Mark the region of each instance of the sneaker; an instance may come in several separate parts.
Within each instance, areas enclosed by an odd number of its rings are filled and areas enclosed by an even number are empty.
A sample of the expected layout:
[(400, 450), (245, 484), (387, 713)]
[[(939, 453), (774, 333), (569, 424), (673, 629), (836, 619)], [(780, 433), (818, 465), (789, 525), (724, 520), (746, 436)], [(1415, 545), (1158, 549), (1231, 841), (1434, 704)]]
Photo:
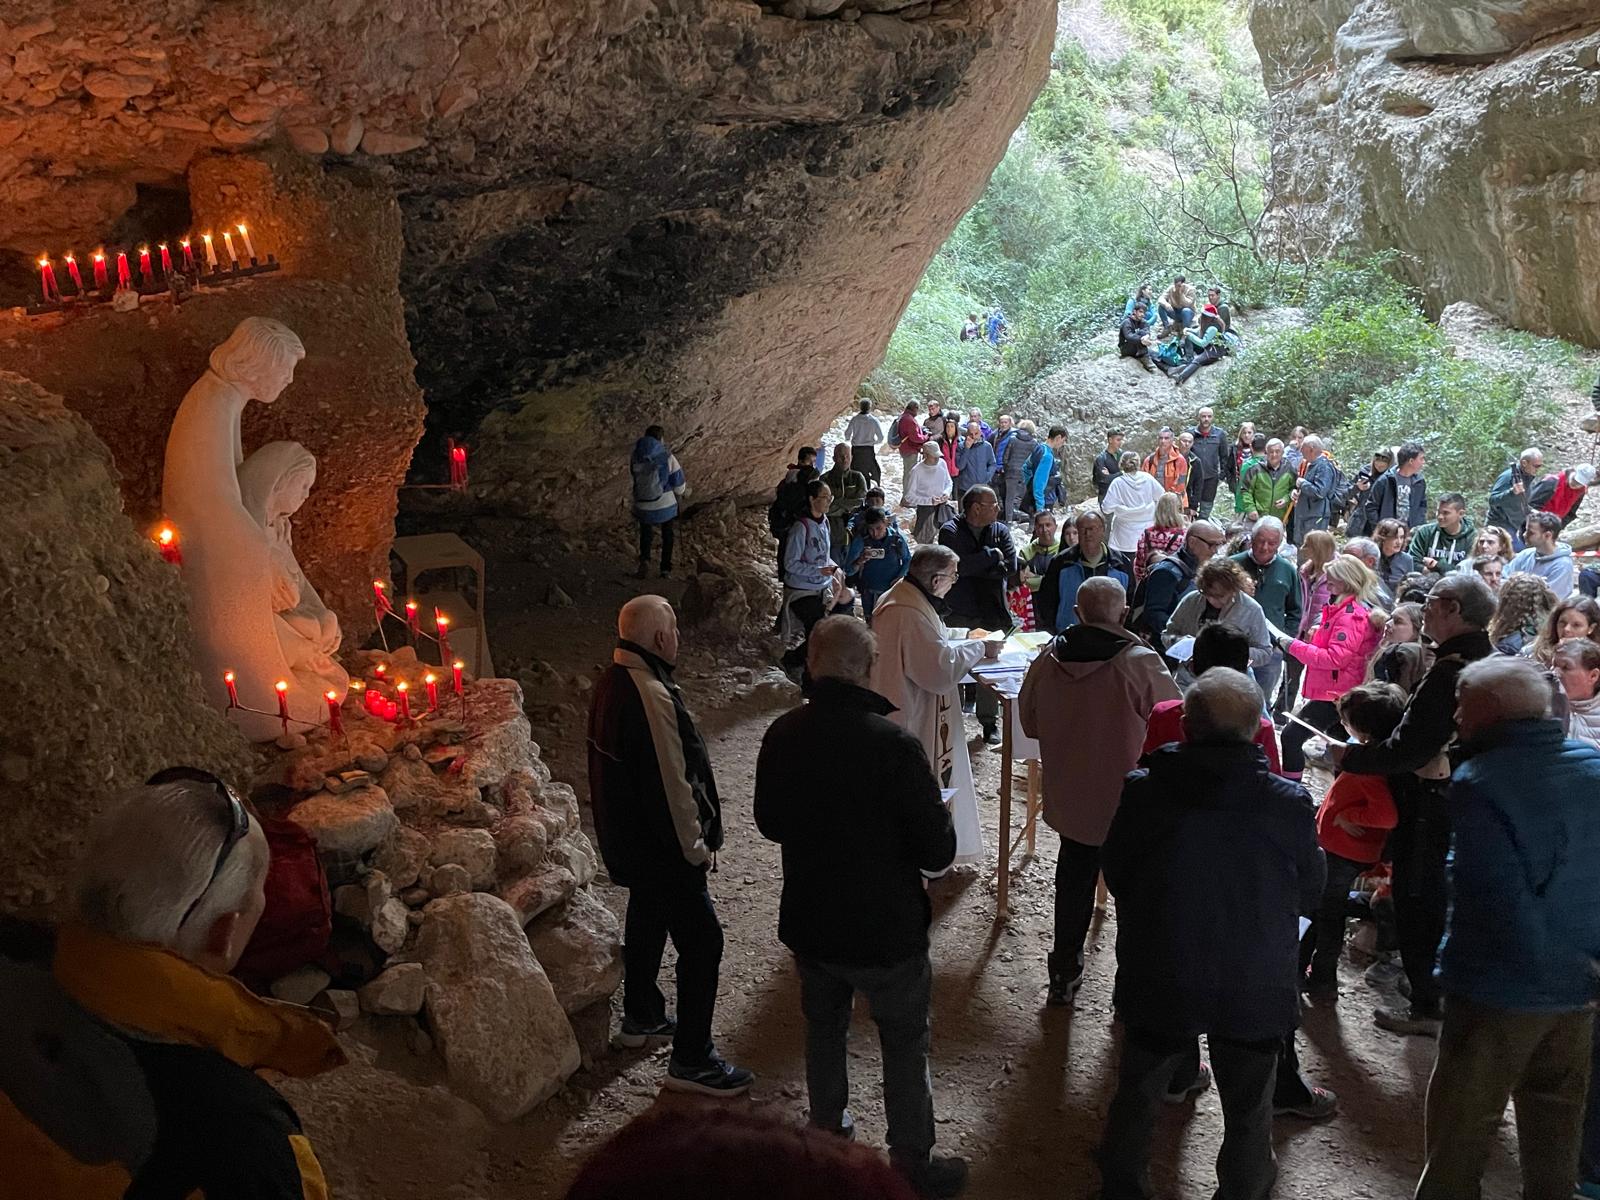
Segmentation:
[(669, 579), (671, 576), (671, 569), (664, 567), (659, 572), (659, 579)]
[(930, 1198), (951, 1198), (959, 1195), (965, 1189), (969, 1170), (967, 1161), (959, 1157), (932, 1155), (922, 1162), (909, 1162), (891, 1155), (893, 1165), (907, 1180), (918, 1196)]
[(1163, 1093), (1162, 1100), (1169, 1105), (1183, 1105), (1209, 1089), (1212, 1083), (1212, 1071), (1209, 1065), (1202, 1061), (1193, 1082), (1184, 1089)]
[(704, 1064), (694, 1067), (683, 1066), (675, 1057), (669, 1061), (667, 1075), (664, 1085), (667, 1090), (695, 1093), (720, 1097), (738, 1096), (748, 1091), (754, 1080), (753, 1072), (726, 1063), (720, 1056), (713, 1054)]
[(1385, 988), (1398, 985), (1399, 981), (1404, 979), (1403, 969), (1399, 963), (1380, 960), (1368, 967), (1363, 974), (1364, 982), (1376, 988)]
[(1084, 972), (1081, 967), (1076, 974), (1070, 977), (1051, 977), (1047, 998), (1047, 1005), (1054, 1007), (1062, 1007), (1071, 1005), (1075, 996), (1084, 983)]
[(812, 1127), (824, 1132), (840, 1137), (848, 1141), (854, 1141), (856, 1137), (856, 1126), (852, 1115), (849, 1110), (844, 1109), (840, 1122), (836, 1125), (823, 1125), (813, 1124)]
[(645, 1025), (624, 1017), (620, 1030), (613, 1039), (617, 1046), (628, 1049), (648, 1048), (653, 1049), (670, 1042), (676, 1033), (676, 1024), (673, 1018), (667, 1017), (661, 1023), (654, 1025)]
[(1578, 1183), (1573, 1194), (1574, 1200), (1600, 1200), (1600, 1181), (1584, 1181)]
[(1003, 739), (997, 725), (985, 725), (983, 729), (983, 740), (986, 745), (993, 747), (999, 746), (1003, 744)]
[(1338, 1099), (1336, 1093), (1322, 1087), (1311, 1087), (1305, 1100), (1291, 1104), (1274, 1104), (1274, 1117), (1294, 1117), (1310, 1121), (1318, 1121), (1326, 1119), (1336, 1114), (1338, 1110)]
[(1374, 1021), (1379, 1027), (1394, 1033), (1438, 1038), (1442, 1026), (1442, 1018), (1434, 1015), (1418, 1014), (1410, 1008), (1380, 1007), (1374, 1011)]

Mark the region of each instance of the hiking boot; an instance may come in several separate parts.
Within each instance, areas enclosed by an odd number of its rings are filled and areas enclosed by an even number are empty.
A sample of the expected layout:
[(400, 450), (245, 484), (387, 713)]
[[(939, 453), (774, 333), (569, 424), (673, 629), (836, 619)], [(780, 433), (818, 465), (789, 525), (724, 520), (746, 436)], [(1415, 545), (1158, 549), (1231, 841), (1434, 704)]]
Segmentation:
[(630, 1049), (654, 1049), (671, 1041), (676, 1031), (675, 1019), (668, 1017), (657, 1025), (646, 1025), (624, 1017), (620, 1030), (614, 1037), (614, 1042), (620, 1047)]
[(1413, 1008), (1381, 1007), (1374, 1011), (1374, 1021), (1381, 1028), (1394, 1033), (1437, 1038), (1442, 1028), (1442, 1018), (1438, 1015), (1418, 1013)]
[(848, 1141), (854, 1141), (856, 1137), (856, 1126), (852, 1115), (849, 1110), (845, 1108), (838, 1125), (826, 1125), (813, 1123), (812, 1127), (824, 1132), (840, 1137)]
[(1164, 1103), (1175, 1106), (1187, 1103), (1210, 1088), (1213, 1080), (1212, 1071), (1208, 1063), (1201, 1061), (1195, 1079), (1183, 1089), (1165, 1091), (1162, 1097)]
[(1310, 1121), (1318, 1121), (1326, 1119), (1336, 1114), (1338, 1110), (1338, 1099), (1336, 1094), (1327, 1088), (1311, 1087), (1305, 1100), (1290, 1104), (1274, 1104), (1274, 1117), (1294, 1117)]
[(891, 1154), (892, 1165), (905, 1177), (918, 1196), (929, 1198), (951, 1198), (959, 1195), (965, 1189), (969, 1170), (967, 1161), (959, 1157), (930, 1155), (928, 1159), (918, 1162), (911, 1162)]
[(1047, 997), (1047, 1005), (1054, 1007), (1070, 1006), (1084, 982), (1084, 970), (1080, 967), (1076, 974), (1069, 977), (1051, 976)]
[[(1403, 968), (1398, 962), (1379, 960), (1368, 967), (1363, 974), (1364, 981), (1371, 986), (1378, 988), (1398, 986), (1399, 981), (1405, 980)], [(1406, 981), (1408, 988), (1410, 981)]]
[(997, 724), (986, 724), (983, 728), (983, 740), (986, 745), (993, 747), (997, 747), (1003, 744), (1003, 738)]
[(741, 1095), (748, 1091), (754, 1080), (753, 1073), (725, 1062), (721, 1057), (713, 1053), (704, 1064), (697, 1066), (684, 1066), (676, 1058), (670, 1059), (664, 1086), (667, 1090), (695, 1093), (717, 1097), (731, 1097)]

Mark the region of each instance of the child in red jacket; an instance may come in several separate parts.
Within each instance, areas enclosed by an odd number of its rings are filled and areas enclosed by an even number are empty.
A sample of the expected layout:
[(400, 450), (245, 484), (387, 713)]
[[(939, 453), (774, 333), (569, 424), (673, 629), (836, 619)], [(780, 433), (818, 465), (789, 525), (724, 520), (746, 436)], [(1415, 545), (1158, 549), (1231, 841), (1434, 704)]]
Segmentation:
[[(1337, 964), (1343, 946), (1348, 895), (1355, 879), (1381, 858), (1388, 832), (1397, 825), (1398, 816), (1386, 777), (1340, 773), (1325, 797), (1316, 815), (1319, 842), (1327, 859), (1327, 882), (1314, 923), (1314, 945), (1306, 986), (1308, 994), (1325, 1000), (1337, 998)], [(1384, 741), (1398, 725), (1406, 704), (1405, 692), (1391, 683), (1367, 683), (1351, 689), (1336, 702), (1341, 723), (1358, 743)]]

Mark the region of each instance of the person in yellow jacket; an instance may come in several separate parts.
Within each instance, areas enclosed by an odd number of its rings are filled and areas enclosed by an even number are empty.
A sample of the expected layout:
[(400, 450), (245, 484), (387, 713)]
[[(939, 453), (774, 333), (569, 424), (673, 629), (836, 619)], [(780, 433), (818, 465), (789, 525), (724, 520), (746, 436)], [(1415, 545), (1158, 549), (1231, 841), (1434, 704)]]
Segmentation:
[(262, 912), (269, 851), (262, 829), (239, 799), (213, 776), (185, 770), (186, 778), (131, 790), (92, 825), (74, 889), (72, 920), (58, 931), (52, 955), (18, 955), (13, 945), (0, 960), (0, 1152), (5, 1194), (36, 1200), (235, 1200), (325, 1200), (329, 1193), (319, 1164), (292, 1108), (257, 1072), (265, 1069), (304, 1078), (345, 1062), (333, 1034), (305, 1009), (257, 997), (225, 973), (237, 963)]

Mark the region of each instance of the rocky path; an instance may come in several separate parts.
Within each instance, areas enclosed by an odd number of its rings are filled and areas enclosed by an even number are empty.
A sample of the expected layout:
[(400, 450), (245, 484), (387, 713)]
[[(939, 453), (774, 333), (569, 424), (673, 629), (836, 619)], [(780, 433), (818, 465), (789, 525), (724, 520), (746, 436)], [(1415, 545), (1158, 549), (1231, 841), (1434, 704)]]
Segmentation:
[[(984, 870), (936, 884), (934, 1073), (940, 1144), (973, 1160), (972, 1197), (1089, 1197), (1097, 1187), (1090, 1156), (1109, 1100), (1117, 1047), (1110, 1002), (1114, 963), (1114, 912), (1094, 932), (1086, 986), (1072, 1010), (1045, 1008), (1044, 958), (1049, 942), (1055, 836), (1042, 830), (1039, 861), (1022, 864), (1013, 884), (1011, 920), (994, 925), (995, 802), (983, 805), (991, 854)], [(584, 1157), (627, 1120), (658, 1103), (694, 1103), (657, 1095), (666, 1054), (615, 1053), (578, 1074), (556, 1099), (514, 1125), (491, 1127), (425, 1077), (426, 1062), (379, 1038), (357, 1049), (364, 1063), (296, 1096), (338, 1196), (368, 1200), (557, 1200)], [(780, 866), (777, 848), (761, 839), (750, 816), (755, 756), (767, 724), (797, 698), (792, 689), (769, 681), (730, 687), (735, 669), (712, 661), (690, 632), (682, 678), (707, 732), (725, 803), (728, 845), (710, 885), (728, 936), (716, 1029), (722, 1050), (760, 1076), (748, 1103), (799, 1122), (805, 1114), (802, 1032), (796, 980), (776, 934)], [(1373, 1029), (1370, 1011), (1379, 997), (1348, 967), (1338, 1005), (1307, 1012), (1303, 1059), (1312, 1078), (1340, 1092), (1343, 1112), (1322, 1126), (1283, 1121), (1277, 1129), (1281, 1200), (1408, 1196), (1420, 1167), (1422, 1099), (1435, 1048), (1431, 1041), (1403, 1040)], [(506, 562), (493, 567), (496, 647), (538, 655), (558, 680), (580, 678), (609, 655), (611, 614), (640, 585), (598, 557), (525, 570)], [(1215, 1092), (1164, 1116), (1158, 1135), (1156, 1183), (1162, 1196), (1209, 1196), (1222, 1123)], [(531, 696), (536, 732), (555, 775), (583, 786), (581, 691), (553, 682), (548, 694)], [(853, 1108), (864, 1141), (881, 1146), (884, 1128), (878, 1056), (869, 1020), (859, 1012), (852, 1048)], [(1515, 1195), (1514, 1138), (1508, 1125), (1491, 1160), (1485, 1196)], [(997, 758), (973, 742), (979, 788), (992, 798), (998, 783)], [(580, 600), (574, 608), (549, 608), (534, 603), (554, 575)], [(626, 894), (598, 882), (595, 890), (621, 914)], [(682, 585), (671, 580), (662, 588), (675, 598)]]

